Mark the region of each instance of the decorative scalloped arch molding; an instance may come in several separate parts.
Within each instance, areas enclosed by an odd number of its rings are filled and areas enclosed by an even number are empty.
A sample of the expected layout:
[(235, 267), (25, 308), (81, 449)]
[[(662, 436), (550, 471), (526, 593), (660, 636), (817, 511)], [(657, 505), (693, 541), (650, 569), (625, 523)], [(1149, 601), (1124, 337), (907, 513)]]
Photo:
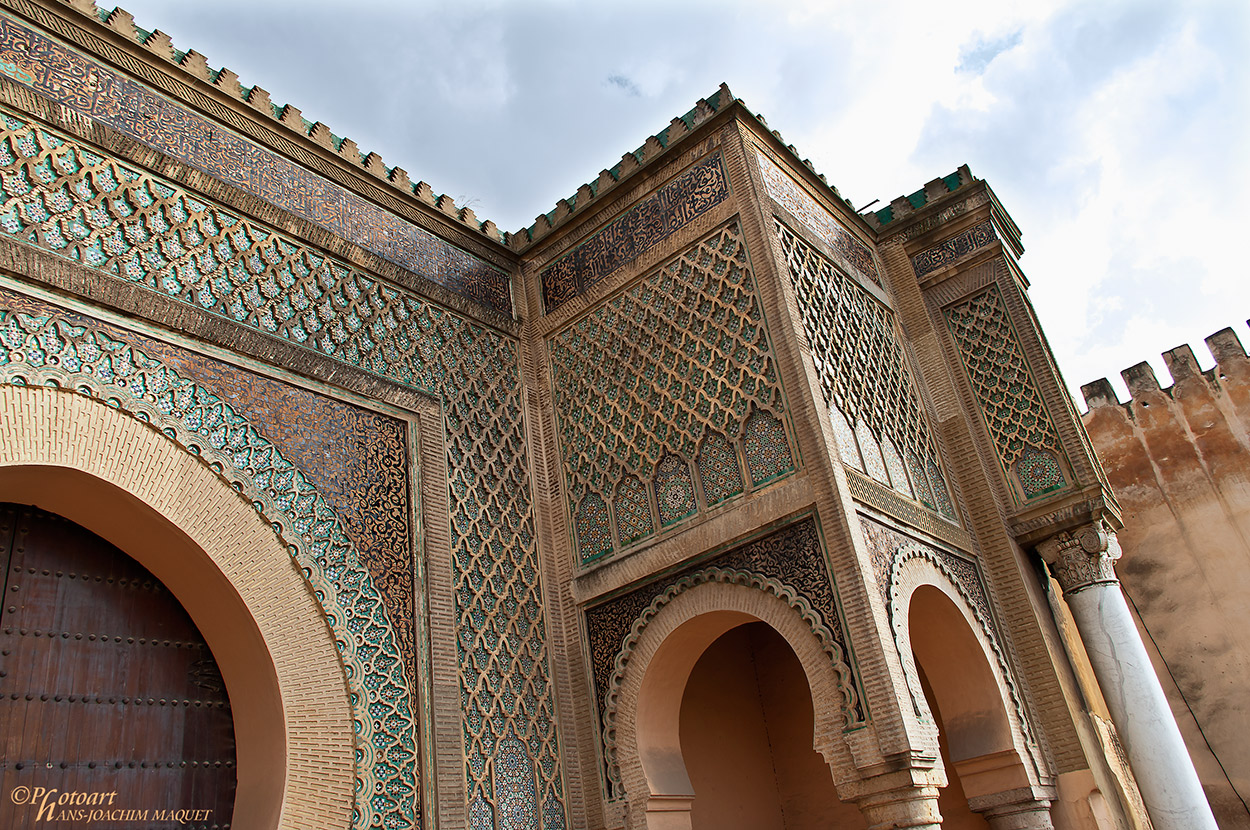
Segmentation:
[[(336, 514), (312, 484), (262, 434), (221, 399), (146, 354), (99, 331), (50, 316), (34, 316), (0, 308), (0, 389), (13, 396), (15, 387), (44, 387), (67, 399), (90, 398), (131, 416), (127, 433), (150, 428), (186, 453), (249, 502), (300, 570), (332, 632), (341, 661), (352, 711), (354, 756), (349, 767), (355, 772), (352, 825), (355, 829), (420, 827), (415, 708), (384, 603)], [(16, 426), (45, 417), (38, 408), (28, 408), (5, 419)], [(143, 457), (118, 455), (108, 461), (119, 468), (130, 462), (143, 469)], [(24, 429), (8, 439), (24, 450), (29, 442)], [(315, 781), (323, 775), (320, 764), (311, 771)], [(84, 454), (97, 452), (93, 445), (82, 445)]]
[[(634, 815), (642, 815), (649, 795), (665, 795), (651, 790), (638, 751), (638, 720), (641, 688), (653, 658), (674, 631), (698, 617), (711, 614), (721, 615), (724, 625), (714, 625), (715, 634), (697, 652), (701, 653), (718, 635), (742, 623), (757, 620), (767, 623), (785, 638), (800, 660), (812, 692), (815, 720), (815, 747), (835, 769), (854, 770), (849, 748), (835, 737), (852, 725), (858, 696), (852, 671), (841, 648), (805, 598), (778, 581), (750, 572), (711, 567), (687, 576), (667, 588), (638, 616), (616, 659), (605, 706), (603, 739), (610, 780), (636, 805)], [(692, 660), (676, 691), (678, 703)]]
[(938, 589), (950, 599), (963, 616), (982, 650), (1004, 701), (1011, 704), (1005, 707), (1017, 751), (1032, 761), (1034, 768), (1029, 772), (1036, 777), (1047, 777), (1045, 762), (1034, 738), (1024, 707), (1012, 678), (1012, 673), (999, 642), (993, 622), (980, 608), (961, 578), (950, 567), (941, 554), (926, 546), (912, 543), (900, 546), (894, 553), (887, 593), (887, 607), (896, 646), (904, 667), (906, 680), (916, 712), (937, 727), (920, 685), (919, 676), (911, 646), (908, 617), (911, 598), (915, 590), (925, 585)]
[[(175, 564), (191, 582), (191, 590), (167, 581), (209, 639), (232, 694), (238, 752), (238, 783), (235, 828), (350, 827), (355, 785), (352, 753), (353, 719), (338, 648), (307, 583), (264, 517), (191, 454), (126, 412), (92, 398), (55, 389), (0, 385), (0, 495), (33, 498), (117, 538), (81, 514), (92, 507), (71, 500), (87, 491), (113, 511), (136, 499), (153, 519), (134, 531), (153, 536), (157, 559), (197, 554), (209, 560), (202, 566)], [(143, 555), (144, 542), (125, 547), (161, 578), (170, 565)], [(217, 626), (234, 641), (227, 645), (243, 654), (224, 660), (211, 636)], [(237, 646), (250, 635), (259, 640), (252, 649)], [(167, 542), (181, 538), (188, 542), (175, 552)], [(174, 528), (173, 533), (161, 533), (162, 520)], [(208, 605), (209, 627), (198, 605)], [(56, 505), (58, 494), (72, 501)]]

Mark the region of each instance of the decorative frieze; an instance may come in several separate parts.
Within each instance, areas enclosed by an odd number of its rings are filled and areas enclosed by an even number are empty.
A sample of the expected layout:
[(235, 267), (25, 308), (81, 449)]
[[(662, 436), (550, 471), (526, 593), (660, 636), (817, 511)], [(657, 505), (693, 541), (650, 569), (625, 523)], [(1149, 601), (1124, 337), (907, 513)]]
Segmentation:
[(545, 310), (550, 313), (568, 300), (584, 292), (728, 197), (730, 187), (718, 153), (706, 158), (582, 243), (573, 251), (542, 271), (540, 276)]
[(842, 258), (841, 266), (869, 280), (880, 288), (882, 283), (872, 251), (821, 205), (789, 175), (766, 155), (757, 152), (756, 156), (769, 196), (796, 219), (803, 223), (833, 251)]
[(990, 220), (986, 220), (957, 235), (912, 257), (912, 266), (917, 278), (921, 278), (997, 241), (997, 236)]

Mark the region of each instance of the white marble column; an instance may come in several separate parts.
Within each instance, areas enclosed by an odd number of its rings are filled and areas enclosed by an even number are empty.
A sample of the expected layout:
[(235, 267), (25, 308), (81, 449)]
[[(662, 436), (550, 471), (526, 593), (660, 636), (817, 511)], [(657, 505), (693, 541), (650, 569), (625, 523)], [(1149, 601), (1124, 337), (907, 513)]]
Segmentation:
[(1218, 830), (1187, 750), (1122, 593), (1113, 565), (1121, 553), (1114, 533), (1101, 523), (1054, 535), (1037, 547), (1063, 591), (1132, 769), (1155, 830)]

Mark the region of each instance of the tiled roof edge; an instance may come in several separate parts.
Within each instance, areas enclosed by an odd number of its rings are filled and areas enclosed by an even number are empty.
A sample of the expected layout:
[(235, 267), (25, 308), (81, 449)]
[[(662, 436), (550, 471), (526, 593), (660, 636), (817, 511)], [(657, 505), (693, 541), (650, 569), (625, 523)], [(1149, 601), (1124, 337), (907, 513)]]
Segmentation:
[(506, 237), (492, 221), (479, 219), (470, 207), (458, 208), (448, 194), (436, 195), (428, 183), (411, 181), (407, 172), (399, 167), (388, 167), (376, 152), (363, 153), (352, 139), (334, 135), (325, 124), (305, 119), (299, 109), (289, 104), (282, 106), (273, 103), (267, 91), (259, 86), (244, 87), (240, 82), (237, 74), (226, 68), (212, 69), (203, 55), (194, 50), (182, 51), (175, 48), (168, 35), (158, 30), (148, 31), (138, 27), (130, 13), (119, 7), (107, 11), (97, 6), (94, 0), (60, 0), (64, 5), (123, 36), (196, 79), (247, 105), (261, 117), (278, 123), (334, 153), (350, 166), (362, 169), (378, 179), (419, 200), (495, 242), (506, 242)]
[(861, 214), (873, 229), (881, 230), (895, 222), (922, 209), (929, 203), (976, 181), (967, 165), (962, 165), (954, 173), (932, 180), (921, 189), (909, 195), (896, 198), (886, 208)]
[(603, 170), (595, 181), (582, 184), (575, 194), (559, 201), (553, 210), (536, 217), (534, 224), (507, 235), (508, 245), (518, 253), (548, 235), (553, 229), (563, 224), (576, 214), (580, 215), (592, 203), (597, 201), (642, 166), (694, 131), (697, 127), (730, 105), (736, 100), (724, 82), (716, 92), (707, 98), (699, 100), (693, 108), (682, 116), (673, 119), (667, 127), (650, 137), (636, 150), (623, 154), (620, 161), (612, 167)]

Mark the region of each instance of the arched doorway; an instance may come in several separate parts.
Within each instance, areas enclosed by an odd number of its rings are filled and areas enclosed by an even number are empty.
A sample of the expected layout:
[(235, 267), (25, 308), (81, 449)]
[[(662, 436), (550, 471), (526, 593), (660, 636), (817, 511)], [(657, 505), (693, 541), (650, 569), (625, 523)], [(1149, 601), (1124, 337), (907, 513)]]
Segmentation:
[[(721, 637), (742, 626), (760, 622), (777, 634), (798, 664), (803, 683), (786, 683), (792, 694), (798, 687), (814, 711), (803, 740), (823, 760), (836, 787), (855, 786), (859, 779), (844, 733), (856, 700), (852, 676), (837, 643), (821, 636), (798, 609), (786, 588), (764, 580), (741, 585), (737, 572), (710, 570), (700, 578), (679, 586), (642, 617), (617, 660), (619, 681), (608, 700), (606, 737), (610, 762), (619, 763), (619, 779), (627, 800), (625, 822), (629, 830), (683, 830), (691, 827), (691, 810), (695, 795), (682, 747), (682, 708), (689, 682), (698, 662)], [(717, 721), (733, 720), (732, 714)], [(864, 826), (856, 820), (850, 827)]]
[(238, 781), (232, 830), (271, 830), (296, 827), (351, 828), (357, 771), (350, 692), (337, 645), (319, 602), (272, 524), (204, 459), (130, 413), (89, 396), (55, 389), (0, 384), (0, 411), (18, 415), (0, 419), (0, 502), (31, 504), (67, 518), (120, 548), (155, 575), (179, 600), (212, 649), (229, 692), (237, 742)]
[(201, 634), (180, 604), (158, 579), (115, 546), (60, 516), (27, 506), (0, 503), (0, 562), (4, 567), (4, 601), (0, 608), (0, 692), (6, 700), (0, 708), (0, 733), (4, 741), (2, 817), (7, 828), (37, 827), (54, 820), (140, 827), (168, 816), (188, 827), (222, 827), (231, 824), (237, 778), (232, 710), (219, 669)]
[(819, 828), (866, 828), (866, 823), (858, 808), (839, 800), (827, 762), (813, 747), (814, 718), (811, 691), (799, 659), (784, 638), (768, 624), (756, 620), (732, 628), (709, 645), (696, 662), (683, 691), (680, 718), (680, 747), (694, 795), (690, 816), (692, 830), (805, 830)]
[(1004, 826), (1019, 830), (1048, 830), (1052, 827), (1048, 808), (1053, 793), (1034, 779), (1020, 735), (1021, 726), (1010, 712), (1009, 693), (1004, 679), (993, 667), (985, 635), (964, 605), (937, 584), (919, 584), (909, 596), (906, 610), (908, 639), (925, 702), (938, 732), (941, 755), (949, 783), (938, 796), (944, 826), (961, 830), (987, 830)]

